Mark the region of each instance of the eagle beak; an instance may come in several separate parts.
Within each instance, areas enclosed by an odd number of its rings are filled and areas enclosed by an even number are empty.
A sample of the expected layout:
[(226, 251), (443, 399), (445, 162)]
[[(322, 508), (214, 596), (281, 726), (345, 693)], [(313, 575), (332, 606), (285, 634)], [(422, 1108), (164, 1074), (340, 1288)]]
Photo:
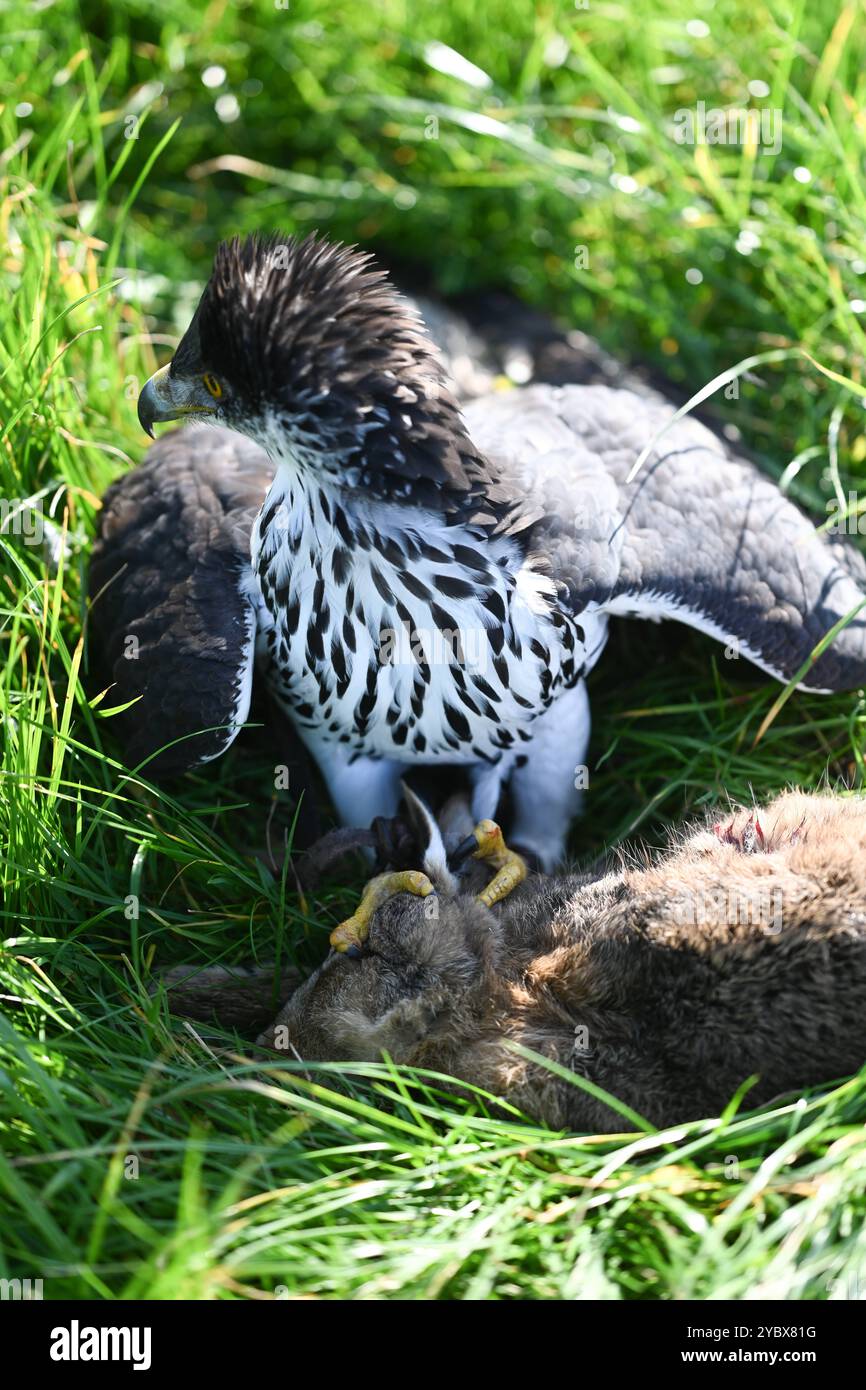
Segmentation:
[(138, 398), (138, 416), (141, 426), (150, 437), (154, 438), (153, 424), (168, 421), (191, 415), (205, 415), (212, 412), (213, 403), (206, 398), (195, 380), (169, 376), (170, 364), (159, 369), (145, 384)]

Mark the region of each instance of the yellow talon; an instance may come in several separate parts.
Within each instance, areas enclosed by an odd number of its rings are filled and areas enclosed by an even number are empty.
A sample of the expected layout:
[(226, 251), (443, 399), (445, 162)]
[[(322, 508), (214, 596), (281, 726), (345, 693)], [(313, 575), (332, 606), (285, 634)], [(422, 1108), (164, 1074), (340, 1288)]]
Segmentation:
[(353, 915), (339, 924), (330, 935), (330, 944), (336, 950), (342, 952), (359, 949), (368, 936), (370, 922), (375, 912), (392, 897), (402, 892), (408, 892), (419, 897), (426, 897), (435, 891), (434, 886), (425, 873), (414, 870), (380, 874), (366, 884), (359, 904)]
[(522, 857), (506, 845), (500, 827), (491, 820), (481, 820), (472, 831), (478, 846), (472, 857), (486, 862), (496, 871), (487, 886), (477, 896), (477, 900), (490, 908), (505, 899), (528, 875), (528, 866)]

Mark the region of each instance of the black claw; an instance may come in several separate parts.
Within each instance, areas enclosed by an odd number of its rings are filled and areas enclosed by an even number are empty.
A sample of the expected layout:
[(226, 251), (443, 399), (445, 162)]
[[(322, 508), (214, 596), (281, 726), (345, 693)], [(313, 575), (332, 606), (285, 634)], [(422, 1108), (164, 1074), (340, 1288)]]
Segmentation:
[(477, 851), (478, 844), (474, 834), (469, 834), (448, 856), (448, 866), (453, 870), (459, 869), (471, 855)]
[(352, 960), (361, 959), (363, 953), (361, 947), (354, 945), (348, 946), (343, 954)]

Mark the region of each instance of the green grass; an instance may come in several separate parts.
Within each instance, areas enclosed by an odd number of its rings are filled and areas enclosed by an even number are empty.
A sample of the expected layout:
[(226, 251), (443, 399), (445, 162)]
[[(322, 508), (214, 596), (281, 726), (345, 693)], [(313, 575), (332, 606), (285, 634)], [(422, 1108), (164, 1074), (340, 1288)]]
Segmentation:
[[(728, 1115), (651, 1137), (555, 1135), (439, 1094), (435, 1081), (386, 1067), (262, 1069), (169, 1019), (146, 990), (153, 971), (177, 961), (266, 959), (278, 949), (308, 965), (318, 959), (352, 887), (327, 889), (306, 905), (251, 860), (272, 812), (276, 834), (288, 832), (290, 807), (272, 793), (272, 768), (242, 747), (166, 796), (117, 762), (108, 719), (81, 687), (84, 571), (102, 490), (144, 451), (134, 412), (136, 389), (182, 330), (218, 236), (258, 228), (320, 229), (424, 265), (443, 291), (499, 283), (663, 371), (687, 394), (752, 353), (801, 347), (835, 378), (800, 356), (758, 369), (734, 400), (718, 392), (709, 408), (816, 516), (863, 485), (866, 451), (862, 398), (866, 285), (866, 34), (859, 6), (657, 0), (641, 8), (592, 0), (589, 9), (516, 0), (293, 5), (135, 3), (37, 8), (10, 0), (0, 50), (0, 498), (37, 500), (65, 542), (60, 569), (8, 527), (1, 560), (2, 846), (0, 1277), (43, 1277), (46, 1297), (710, 1298), (862, 1296), (866, 1202), (866, 1086), (860, 1080), (756, 1116), (743, 1097)], [(756, 745), (756, 734), (779, 691), (707, 642), (674, 630), (621, 625), (595, 678), (590, 817), (576, 830), (575, 849), (589, 855), (637, 830), (658, 843), (664, 824), (718, 799), (841, 777), (863, 783), (863, 692), (829, 699), (793, 695)], [(668, 131), (673, 112), (697, 103), (780, 107), (785, 133), (779, 153), (675, 144)], [(430, 40), (444, 41), (489, 74), (483, 89), (440, 73), (424, 59)], [(214, 100), (234, 94), (239, 118), (222, 121)], [(204, 69), (225, 68), (220, 88), (203, 85)]]

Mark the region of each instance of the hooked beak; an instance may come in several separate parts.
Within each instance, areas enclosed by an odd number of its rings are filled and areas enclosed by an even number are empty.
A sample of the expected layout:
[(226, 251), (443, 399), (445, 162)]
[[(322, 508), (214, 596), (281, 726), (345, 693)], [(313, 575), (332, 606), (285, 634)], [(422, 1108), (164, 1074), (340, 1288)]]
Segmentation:
[(159, 369), (145, 384), (138, 398), (138, 416), (141, 426), (150, 437), (154, 438), (153, 423), (168, 421), (192, 415), (206, 415), (212, 413), (213, 403), (204, 394), (197, 382), (169, 376), (169, 364)]

